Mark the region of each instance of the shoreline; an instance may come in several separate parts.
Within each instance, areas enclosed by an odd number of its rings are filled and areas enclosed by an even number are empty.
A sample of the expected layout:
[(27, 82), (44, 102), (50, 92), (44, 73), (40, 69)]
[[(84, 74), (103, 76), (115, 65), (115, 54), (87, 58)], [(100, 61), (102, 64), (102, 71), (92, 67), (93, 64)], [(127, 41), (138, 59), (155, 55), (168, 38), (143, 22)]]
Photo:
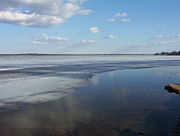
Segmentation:
[(0, 56), (128, 56), (128, 55), (132, 56), (130, 55), (135, 56), (140, 56), (138, 55), (146, 56), (150, 55), (151, 56), (157, 56), (153, 54), (38, 54), (34, 53), (36, 54), (32, 53), (33, 54), (29, 53), (31, 54), (26, 53), (28, 54), (0, 54)]

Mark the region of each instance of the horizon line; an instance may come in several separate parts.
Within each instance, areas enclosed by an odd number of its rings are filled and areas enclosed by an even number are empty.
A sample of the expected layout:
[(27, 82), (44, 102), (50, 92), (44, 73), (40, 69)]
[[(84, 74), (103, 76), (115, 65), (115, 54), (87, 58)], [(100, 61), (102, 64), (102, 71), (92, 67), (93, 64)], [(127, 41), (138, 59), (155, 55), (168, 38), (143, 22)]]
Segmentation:
[(86, 56), (90, 55), (88, 56), (99, 55), (155, 55), (153, 54), (146, 54), (138, 53), (140, 54), (136, 53), (138, 54), (134, 53), (126, 53), (122, 54), (112, 53), (101, 53), (87, 54), (82, 54), (78, 53), (80, 54), (77, 53), (73, 54), (75, 53), (69, 54), (65, 54), (61, 53), (63, 54), (49, 53), (17, 53), (13, 54), (15, 53), (10, 54), (12, 53), (9, 53), (5, 54), (0, 54), (0, 56)]

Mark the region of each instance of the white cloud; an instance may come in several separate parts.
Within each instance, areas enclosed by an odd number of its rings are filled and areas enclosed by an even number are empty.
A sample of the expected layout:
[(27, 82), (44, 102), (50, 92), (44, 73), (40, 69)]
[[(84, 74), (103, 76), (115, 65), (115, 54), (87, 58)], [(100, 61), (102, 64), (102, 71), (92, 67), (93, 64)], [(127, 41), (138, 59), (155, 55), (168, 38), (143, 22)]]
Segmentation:
[(118, 21), (116, 20), (120, 18), (122, 20), (120, 21), (126, 23), (131, 21), (132, 20), (128, 18), (124, 18), (128, 16), (129, 15), (125, 12), (119, 13), (121, 12), (117, 13), (110, 18), (106, 20), (109, 22), (113, 22)]
[(121, 22), (126, 23), (132, 22), (131, 21), (131, 19), (122, 18), (121, 21)]
[(82, 7), (82, 3), (86, 1), (84, 0), (70, 0), (66, 1), (62, 0), (2, 0), (0, 6), (0, 22), (5, 23), (20, 25), (29, 26), (41, 26), (41, 22), (43, 27), (44, 26), (50, 26), (55, 25), (66, 22), (66, 19), (79, 14), (87, 15), (91, 13), (92, 13), (92, 11), (88, 9), (83, 9)]
[(97, 27), (92, 27), (88, 29), (90, 30), (90, 32), (95, 34), (100, 33), (100, 29)]
[(19, 25), (26, 26), (43, 27), (56, 25), (60, 23), (64, 23), (66, 21), (62, 18), (56, 17), (57, 16), (41, 15), (33, 13), (31, 14), (26, 14), (18, 12), (1, 11), (0, 14), (0, 22), (6, 23)]
[(64, 5), (61, 10), (61, 15), (65, 18), (69, 18), (73, 16), (75, 14), (76, 14), (77, 11), (80, 11), (80, 7), (78, 5), (71, 3), (68, 3), (64, 4)]
[(121, 13), (117, 13), (112, 17), (125, 17), (129, 15), (125, 12)]
[(109, 22), (115, 22), (117, 20), (114, 18), (110, 18), (106, 20)]
[(80, 10), (79, 13), (83, 15), (88, 15), (92, 13), (93, 11), (88, 9), (86, 10)]
[(175, 45), (173, 44), (179, 44), (180, 42), (180, 40), (176, 40), (174, 41), (163, 41), (151, 43), (135, 44), (133, 45), (138, 46), (152, 46), (165, 45), (173, 45), (171, 44)]
[(69, 38), (65, 37), (51, 36), (46, 35), (48, 34), (43, 34), (43, 35), (36, 38), (35, 37), (35, 41), (33, 41), (33, 44), (39, 45), (43, 44), (41, 45), (51, 44), (55, 43), (56, 44), (63, 42), (61, 41), (66, 41), (71, 40)]
[(154, 39), (165, 39), (176, 38), (180, 38), (180, 34), (174, 34), (170, 35), (157, 35), (152, 38)]
[(110, 39), (118, 39), (119, 37), (120, 36), (108, 35), (103, 38)]
[(70, 2), (74, 3), (79, 2), (83, 3), (84, 2), (88, 0), (67, 0)]
[(82, 41), (81, 42), (81, 43), (86, 44), (96, 44), (98, 42), (95, 40), (84, 40)]
[(45, 45), (50, 44), (48, 42), (38, 41), (33, 41), (33, 44), (36, 45)]

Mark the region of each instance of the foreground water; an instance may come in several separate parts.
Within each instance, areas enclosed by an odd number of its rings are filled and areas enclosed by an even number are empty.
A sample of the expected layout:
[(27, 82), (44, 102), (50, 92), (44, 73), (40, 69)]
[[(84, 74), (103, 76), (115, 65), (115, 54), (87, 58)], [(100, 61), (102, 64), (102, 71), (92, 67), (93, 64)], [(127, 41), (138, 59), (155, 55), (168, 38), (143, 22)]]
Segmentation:
[[(26, 58), (22, 57), (18, 58), (1, 58), (2, 64), (0, 86), (0, 135), (3, 136), (75, 136), (137, 136), (145, 135), (150, 136), (166, 136), (173, 135), (177, 129), (178, 119), (180, 116), (180, 100), (179, 96), (173, 93), (168, 93), (163, 87), (170, 83), (180, 83), (180, 60), (178, 57), (136, 56), (125, 57), (119, 56), (114, 57), (110, 56), (102, 57), (86, 57), (78, 56), (80, 57), (57, 58), (59, 57), (42, 58), (44, 57)], [(17, 59), (17, 63), (13, 62)]]

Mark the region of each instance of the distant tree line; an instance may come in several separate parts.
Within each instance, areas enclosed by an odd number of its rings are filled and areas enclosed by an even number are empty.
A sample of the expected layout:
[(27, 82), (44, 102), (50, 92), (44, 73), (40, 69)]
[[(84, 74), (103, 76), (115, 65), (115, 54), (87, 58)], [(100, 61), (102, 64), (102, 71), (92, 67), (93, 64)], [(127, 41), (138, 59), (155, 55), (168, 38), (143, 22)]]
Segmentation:
[(170, 52), (166, 52), (156, 53), (153, 55), (180, 55), (180, 51), (174, 51)]

